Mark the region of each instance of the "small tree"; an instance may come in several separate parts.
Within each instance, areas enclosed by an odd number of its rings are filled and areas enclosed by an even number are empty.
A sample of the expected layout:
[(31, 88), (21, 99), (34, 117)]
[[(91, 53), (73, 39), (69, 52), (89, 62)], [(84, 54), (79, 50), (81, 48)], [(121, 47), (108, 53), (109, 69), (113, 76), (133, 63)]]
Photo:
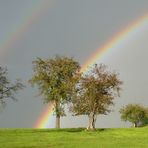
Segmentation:
[(102, 114), (106, 114), (110, 112), (111, 111), (109, 108), (110, 105), (113, 105), (113, 101), (116, 96), (119, 95), (120, 87), (120, 86), (122, 83), (118, 78), (117, 74), (113, 72), (113, 73), (110, 72), (105, 69), (107, 68), (105, 65), (101, 64), (99, 65), (95, 64), (91, 71), (90, 71), (85, 75), (83, 75), (81, 80), (78, 86), (77, 87), (79, 91), (78, 92), (77, 96), (73, 99), (71, 108), (70, 109), (74, 114), (75, 115), (88, 115), (89, 119), (89, 122), (88, 129), (94, 130), (95, 128), (95, 124), (97, 117), (97, 115)]
[(129, 104), (125, 106), (120, 109), (120, 111), (119, 111), (121, 115), (121, 119), (124, 121), (128, 121), (134, 124), (132, 125), (135, 127), (136, 127), (140, 124), (142, 124), (144, 120), (146, 120), (147, 117), (148, 119), (148, 108), (145, 107), (141, 105), (137, 104)]
[(148, 124), (148, 117), (146, 117), (142, 122), (142, 126), (147, 126)]
[(15, 95), (15, 93), (18, 93), (16, 92), (24, 87), (24, 85), (19, 81), (21, 80), (16, 80), (16, 82), (14, 84), (10, 82), (10, 79), (9, 81), (7, 74), (8, 76), (8, 73), (7, 68), (4, 68), (0, 66), (0, 105), (4, 105), (6, 104), (6, 100), (9, 98), (14, 99), (12, 100), (16, 100)]
[(74, 60), (73, 58), (63, 57), (56, 56), (55, 58), (51, 59), (46, 59), (44, 60), (40, 58), (37, 58), (34, 62), (33, 60), (34, 68), (34, 75), (30, 81), (30, 82), (33, 86), (35, 83), (38, 87), (40, 92), (40, 95), (44, 95), (43, 96), (45, 103), (53, 103), (54, 107), (54, 112), (56, 116), (56, 128), (60, 128), (60, 117), (65, 115), (64, 109), (64, 105), (69, 102), (70, 102), (75, 90), (75, 86), (78, 80), (79, 76), (78, 72), (80, 69), (79, 63)]

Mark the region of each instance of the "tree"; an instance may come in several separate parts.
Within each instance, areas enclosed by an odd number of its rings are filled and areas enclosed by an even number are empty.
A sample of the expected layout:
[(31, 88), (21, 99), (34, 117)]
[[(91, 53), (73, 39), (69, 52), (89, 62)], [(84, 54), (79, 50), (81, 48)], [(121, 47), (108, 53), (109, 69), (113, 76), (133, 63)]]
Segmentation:
[(141, 126), (147, 126), (148, 124), (148, 117), (144, 118), (144, 120), (142, 122)]
[(74, 100), (73, 98), (72, 104), (70, 107), (70, 112), (71, 110), (74, 114), (75, 115), (87, 115), (89, 118), (89, 122), (88, 129), (94, 130), (97, 117), (97, 115), (102, 114), (106, 114), (110, 112), (111, 111), (109, 108), (110, 105), (113, 105), (113, 101), (115, 97), (119, 95), (120, 87), (120, 86), (122, 83), (123, 82), (119, 80), (118, 75), (114, 72), (110, 73), (112, 72), (107, 71), (107, 66), (102, 64), (99, 65), (95, 64), (92, 68), (87, 74), (83, 75), (78, 86), (77, 87), (79, 91), (78, 92), (78, 93)]
[(60, 117), (65, 115), (64, 109), (64, 105), (69, 102), (70, 102), (73, 95), (75, 91), (75, 85), (77, 82), (79, 77), (79, 73), (80, 67), (78, 62), (77, 62), (72, 58), (56, 56), (55, 58), (51, 59), (46, 59), (44, 60), (40, 58), (37, 58), (34, 62), (33, 60), (34, 70), (34, 75), (30, 81), (29, 81), (32, 85), (36, 84), (38, 86), (40, 93), (38, 94), (43, 95), (43, 96), (45, 103), (52, 103), (54, 106), (54, 112), (56, 116), (56, 128), (60, 128)]
[(148, 108), (145, 107), (141, 105), (137, 104), (129, 104), (127, 105), (122, 107), (119, 112), (120, 112), (121, 115), (121, 119), (124, 121), (128, 121), (134, 124), (132, 125), (135, 127), (136, 127), (140, 124), (143, 123), (144, 119), (145, 121), (147, 117), (148, 119)]
[(10, 80), (8, 78), (8, 72), (7, 68), (4, 68), (0, 66), (0, 105), (4, 105), (6, 104), (6, 100), (9, 98), (14, 99), (12, 100), (16, 100), (15, 95), (15, 93), (18, 93), (16, 92), (24, 87), (24, 85), (19, 81), (21, 80), (16, 80), (16, 82), (14, 84), (10, 82)]

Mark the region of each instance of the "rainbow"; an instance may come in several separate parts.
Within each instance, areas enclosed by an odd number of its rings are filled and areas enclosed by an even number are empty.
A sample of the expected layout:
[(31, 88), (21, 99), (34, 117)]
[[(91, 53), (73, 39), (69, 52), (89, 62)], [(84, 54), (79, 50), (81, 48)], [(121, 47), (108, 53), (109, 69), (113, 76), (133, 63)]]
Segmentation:
[[(127, 38), (132, 35), (138, 34), (137, 32), (141, 31), (141, 28), (144, 28), (146, 24), (147, 26), (148, 24), (148, 14), (141, 17), (132, 23), (127, 26), (127, 27), (120, 31), (114, 36), (106, 43), (100, 48), (98, 48), (94, 54), (84, 63), (81, 69), (81, 72), (86, 73), (88, 71), (89, 67), (93, 65), (93, 64), (98, 62), (98, 60), (100, 61), (108, 51), (112, 50), (117, 47), (120, 47)], [(45, 128), (50, 127), (46, 125), (50, 123), (51, 121), (52, 123), (51, 119), (52, 113), (52, 109), (49, 107), (44, 111), (40, 118), (41, 119), (37, 121), (35, 127), (38, 128)]]
[(12, 31), (6, 34), (2, 42), (0, 47), (0, 51), (3, 52), (4, 55), (6, 51), (9, 50), (10, 53), (10, 49), (18, 42), (21, 37), (23, 37), (24, 34), (25, 36), (25, 32), (29, 30), (31, 27), (32, 26), (40, 19), (42, 15), (46, 12), (50, 5), (48, 5), (52, 3), (51, 2), (50, 0), (39, 0), (35, 2), (29, 12), (27, 12), (27, 13), (20, 21), (17, 26), (14, 26), (16, 27), (11, 29), (15, 31)]
[(88, 70), (88, 65), (89, 67), (91, 66), (99, 60), (101, 60), (101, 58), (103, 58), (106, 53), (111, 50), (111, 51), (118, 46), (119, 47), (120, 47), (119, 45), (123, 43), (125, 40), (126, 39), (130, 36), (135, 35), (139, 30), (145, 26), (145, 24), (148, 24), (148, 14), (146, 15), (145, 15), (140, 18), (127, 26), (127, 27), (120, 31), (116, 34), (106, 43), (100, 48), (96, 50), (96, 51), (83, 65), (81, 71), (82, 72), (84, 73), (85, 72)]
[(52, 116), (53, 114), (53, 110), (54, 106), (51, 104), (47, 106), (43, 111), (43, 112), (39, 118), (38, 117), (37, 124), (33, 127), (36, 128), (46, 128), (54, 126), (53, 125), (51, 122), (51, 121), (52, 120), (52, 122), (54, 122), (54, 118), (52, 119), (50, 118), (54, 117)]
[[(20, 19), (17, 26), (14, 27), (16, 28), (11, 28), (11, 31), (7, 33), (3, 39), (0, 44), (0, 46), (1, 56), (2, 54), (4, 58), (7, 50), (10, 54), (12, 47), (16, 46), (15, 45), (19, 40), (21, 38), (25, 35), (25, 32), (32, 28), (31, 27), (41, 19), (41, 16), (43, 16), (51, 5), (56, 2), (49, 0), (36, 0), (32, 5), (32, 7), (27, 12), (25, 16)], [(52, 111), (52, 105), (49, 105), (48, 107), (48, 111), (46, 110), (44, 111), (44, 115), (41, 116), (43, 116), (40, 120), (48, 122), (47, 121), (47, 120)], [(43, 127), (46, 127), (46, 124), (44, 123)], [(47, 128), (49, 125), (51, 124), (47, 124)], [(40, 127), (42, 127), (41, 124)]]

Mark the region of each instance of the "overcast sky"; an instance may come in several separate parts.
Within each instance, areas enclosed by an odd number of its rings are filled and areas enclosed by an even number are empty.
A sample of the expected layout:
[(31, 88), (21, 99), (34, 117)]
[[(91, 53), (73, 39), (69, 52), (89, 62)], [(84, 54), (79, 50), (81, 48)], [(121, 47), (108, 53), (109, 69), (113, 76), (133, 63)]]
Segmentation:
[[(51, 58), (57, 55), (72, 56), (82, 64), (86, 62), (102, 45), (106, 44), (108, 40), (127, 26), (142, 16), (148, 14), (148, 0), (0, 0), (0, 65), (8, 68), (9, 77), (12, 81), (20, 77), (27, 87), (17, 94), (18, 101), (16, 102), (9, 100), (7, 101), (7, 105), (0, 114), (0, 128), (32, 128), (35, 124), (43, 111), (45, 106), (41, 97), (37, 97), (38, 89), (31, 88), (27, 81), (30, 79), (33, 73), (32, 68), (32, 61), (37, 57), (45, 58), (49, 57)], [(115, 100), (114, 112), (113, 112), (106, 116), (98, 116), (97, 123), (97, 127), (126, 127), (131, 125), (129, 123), (125, 123), (120, 120), (119, 109), (124, 105), (131, 103), (139, 103), (144, 105), (148, 105), (148, 70), (147, 66), (148, 60), (148, 20), (147, 20), (144, 28), (141, 28), (137, 34), (133, 35), (117, 48), (119, 49), (112, 50), (107, 53), (102, 61), (96, 61), (99, 62), (103, 62), (108, 65), (110, 70), (116, 70), (120, 75), (120, 79), (124, 81), (123, 89), (121, 93), (121, 97)], [(87, 117), (78, 117), (74, 118), (69, 115), (63, 118), (61, 123), (62, 127), (82, 127), (87, 126)], [(52, 128), (55, 123), (51, 120)]]

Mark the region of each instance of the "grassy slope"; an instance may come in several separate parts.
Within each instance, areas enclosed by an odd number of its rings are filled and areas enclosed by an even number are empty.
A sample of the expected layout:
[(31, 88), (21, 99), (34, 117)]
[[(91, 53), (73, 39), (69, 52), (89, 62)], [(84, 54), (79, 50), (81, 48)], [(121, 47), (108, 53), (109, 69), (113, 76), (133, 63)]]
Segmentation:
[(83, 130), (85, 129), (69, 129), (53, 130), (41, 129), (43, 130), (35, 129), (0, 129), (0, 148), (121, 148), (119, 147), (126, 148), (148, 148), (148, 127), (144, 127), (146, 128), (141, 128), (133, 129), (135, 128), (127, 129), (99, 129), (95, 132), (88, 132)]

